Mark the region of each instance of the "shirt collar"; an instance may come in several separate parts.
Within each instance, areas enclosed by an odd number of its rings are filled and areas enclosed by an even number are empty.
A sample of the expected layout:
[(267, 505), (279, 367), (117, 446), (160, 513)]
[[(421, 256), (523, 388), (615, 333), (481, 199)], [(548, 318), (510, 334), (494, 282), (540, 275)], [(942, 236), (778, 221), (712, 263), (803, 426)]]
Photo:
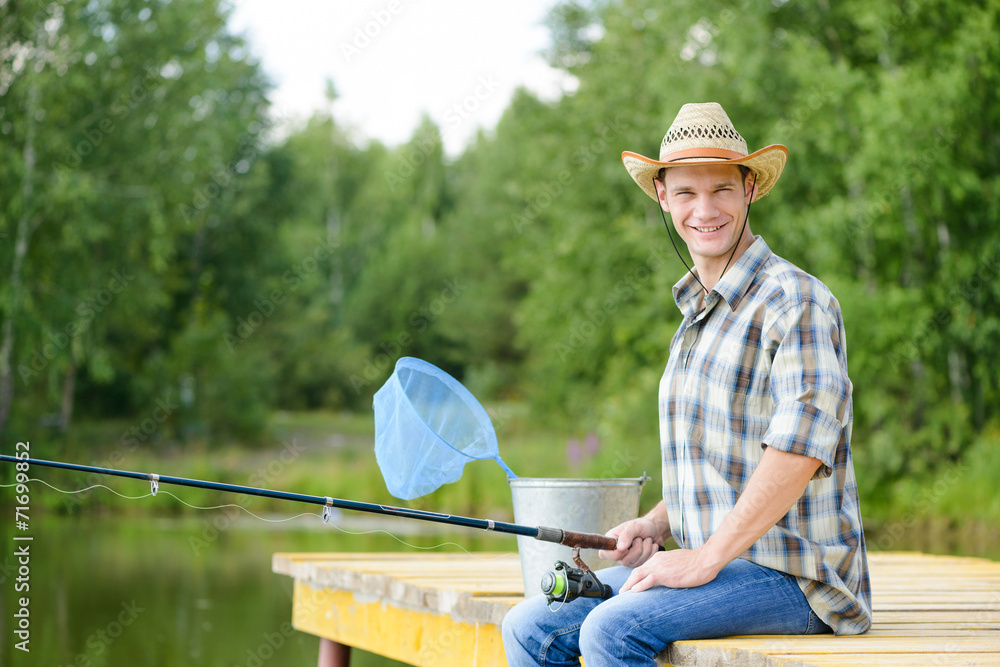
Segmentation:
[[(751, 285), (755, 275), (772, 254), (767, 244), (761, 236), (755, 236), (755, 241), (732, 266), (727, 269), (720, 280), (707, 295), (705, 301), (706, 307), (714, 305), (720, 298), (725, 300), (733, 311), (735, 309)], [(672, 291), (676, 305), (685, 317), (691, 317), (699, 311), (699, 297), (703, 288), (693, 275), (689, 272), (673, 286)]]

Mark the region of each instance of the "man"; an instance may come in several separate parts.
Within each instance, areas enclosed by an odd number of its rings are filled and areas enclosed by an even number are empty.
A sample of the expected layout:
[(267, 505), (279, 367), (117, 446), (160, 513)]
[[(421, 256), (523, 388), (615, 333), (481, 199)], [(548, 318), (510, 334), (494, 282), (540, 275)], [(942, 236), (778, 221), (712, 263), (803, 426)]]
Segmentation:
[[(547, 610), (544, 597), (534, 596), (512, 609), (502, 624), (505, 648), (510, 665), (578, 665), (581, 654), (587, 666), (656, 664), (654, 659), (671, 641), (745, 634), (860, 634), (871, 626), (870, 586), (851, 451), (852, 387), (847, 371), (845, 332), (838, 302), (823, 283), (772, 253), (762, 238), (752, 234), (748, 224), (750, 203), (767, 194), (779, 179), (787, 157), (787, 148), (774, 144), (751, 154), (720, 104), (685, 104), (662, 141), (659, 161), (626, 151), (621, 157), (633, 180), (671, 216), (674, 229), (686, 244), (695, 266), (673, 288), (673, 297), (684, 318), (674, 337), (659, 391), (660, 436), (663, 467), (663, 500), (644, 517), (624, 523), (607, 533), (617, 538), (617, 549), (599, 554), (622, 565), (598, 573), (617, 593), (609, 600), (581, 598)], [(661, 550), (671, 536), (679, 549)]]

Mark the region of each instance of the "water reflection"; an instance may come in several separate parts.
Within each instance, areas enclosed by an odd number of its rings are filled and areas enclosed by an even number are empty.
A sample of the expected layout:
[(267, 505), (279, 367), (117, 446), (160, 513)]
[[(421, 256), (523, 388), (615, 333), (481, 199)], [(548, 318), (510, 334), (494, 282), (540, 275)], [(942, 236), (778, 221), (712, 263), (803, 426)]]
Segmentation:
[(866, 546), (873, 551), (917, 551), (929, 554), (977, 557), (1000, 560), (1000, 526), (970, 520), (958, 526), (945, 519), (931, 520), (924, 519), (916, 520), (911, 517), (879, 524), (866, 520)]
[[(3, 585), (3, 608), (0, 612), (0, 664), (18, 667), (141, 665), (148, 667), (263, 667), (267, 665), (311, 665), (317, 663), (318, 639), (290, 628), (292, 582), (288, 577), (271, 573), (271, 555), (278, 551), (398, 551), (411, 550), (387, 535), (343, 535), (308, 517), (277, 530), (259, 521), (240, 522), (220, 532), (207, 546), (198, 542), (205, 537), (206, 519), (150, 520), (85, 517), (33, 517), (30, 595), (31, 635), (29, 655), (13, 648), (11, 621), (15, 591), (10, 578)], [(464, 533), (443, 538), (439, 535), (408, 535), (406, 541), (426, 547), (451, 539), (469, 550), (515, 550), (514, 538)], [(351, 663), (356, 667), (382, 667), (402, 664), (381, 657), (356, 651)], [(13, 541), (3, 539), (5, 552)]]

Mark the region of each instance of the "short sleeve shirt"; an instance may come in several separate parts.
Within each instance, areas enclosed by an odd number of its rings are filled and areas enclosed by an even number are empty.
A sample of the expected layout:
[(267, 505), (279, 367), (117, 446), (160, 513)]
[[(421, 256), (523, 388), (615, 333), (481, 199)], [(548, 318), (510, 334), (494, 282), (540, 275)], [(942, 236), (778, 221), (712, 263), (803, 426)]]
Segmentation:
[(758, 238), (701, 301), (702, 286), (689, 274), (674, 286), (672, 295), (684, 318), (671, 343), (669, 359), (659, 388), (659, 416), (663, 471), (663, 495), (674, 540), (687, 549), (703, 545), (735, 505), (767, 447), (815, 458), (822, 463), (799, 500), (784, 517), (740, 556), (750, 561), (795, 576), (813, 611), (838, 634), (858, 634), (871, 626), (871, 593), (855, 475), (851, 456), (852, 384), (848, 376), (845, 332), (839, 304), (824, 283), (771, 252), (762, 238)]

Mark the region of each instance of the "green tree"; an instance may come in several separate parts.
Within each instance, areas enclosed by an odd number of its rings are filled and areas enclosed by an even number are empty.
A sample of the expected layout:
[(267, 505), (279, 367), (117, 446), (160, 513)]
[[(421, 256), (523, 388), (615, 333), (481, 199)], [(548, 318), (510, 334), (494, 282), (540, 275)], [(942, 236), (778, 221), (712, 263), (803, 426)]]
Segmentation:
[[(236, 201), (240, 183), (262, 149), (252, 141), (266, 130), (266, 83), (242, 42), (226, 33), (225, 14), (216, 2), (148, 6), (140, 1), (110, 0), (103, 2), (51, 4), (7, 3), (2, 20), (18, 29), (4, 33), (13, 67), (3, 102), (8, 121), (1, 139), (17, 154), (32, 153), (33, 160), (7, 164), (15, 178), (4, 178), (1, 188), (21, 187), (3, 196), (5, 229), (15, 220), (29, 220), (31, 243), (12, 253), (2, 259), (11, 275), (23, 270), (22, 293), (4, 295), (4, 328), (23, 330), (14, 343), (3, 343), (22, 402), (22, 428), (61, 400), (64, 426), (76, 395), (90, 414), (124, 415), (141, 411), (154, 397), (177, 388), (177, 377), (157, 379), (167, 385), (152, 387), (143, 364), (171, 346), (171, 338), (203, 313), (233, 307), (224, 294), (203, 294), (226, 259), (232, 264), (255, 262), (255, 246), (241, 248), (234, 242), (250, 236), (245, 214), (240, 224)], [(26, 39), (30, 30), (49, 47), (33, 49)]]

